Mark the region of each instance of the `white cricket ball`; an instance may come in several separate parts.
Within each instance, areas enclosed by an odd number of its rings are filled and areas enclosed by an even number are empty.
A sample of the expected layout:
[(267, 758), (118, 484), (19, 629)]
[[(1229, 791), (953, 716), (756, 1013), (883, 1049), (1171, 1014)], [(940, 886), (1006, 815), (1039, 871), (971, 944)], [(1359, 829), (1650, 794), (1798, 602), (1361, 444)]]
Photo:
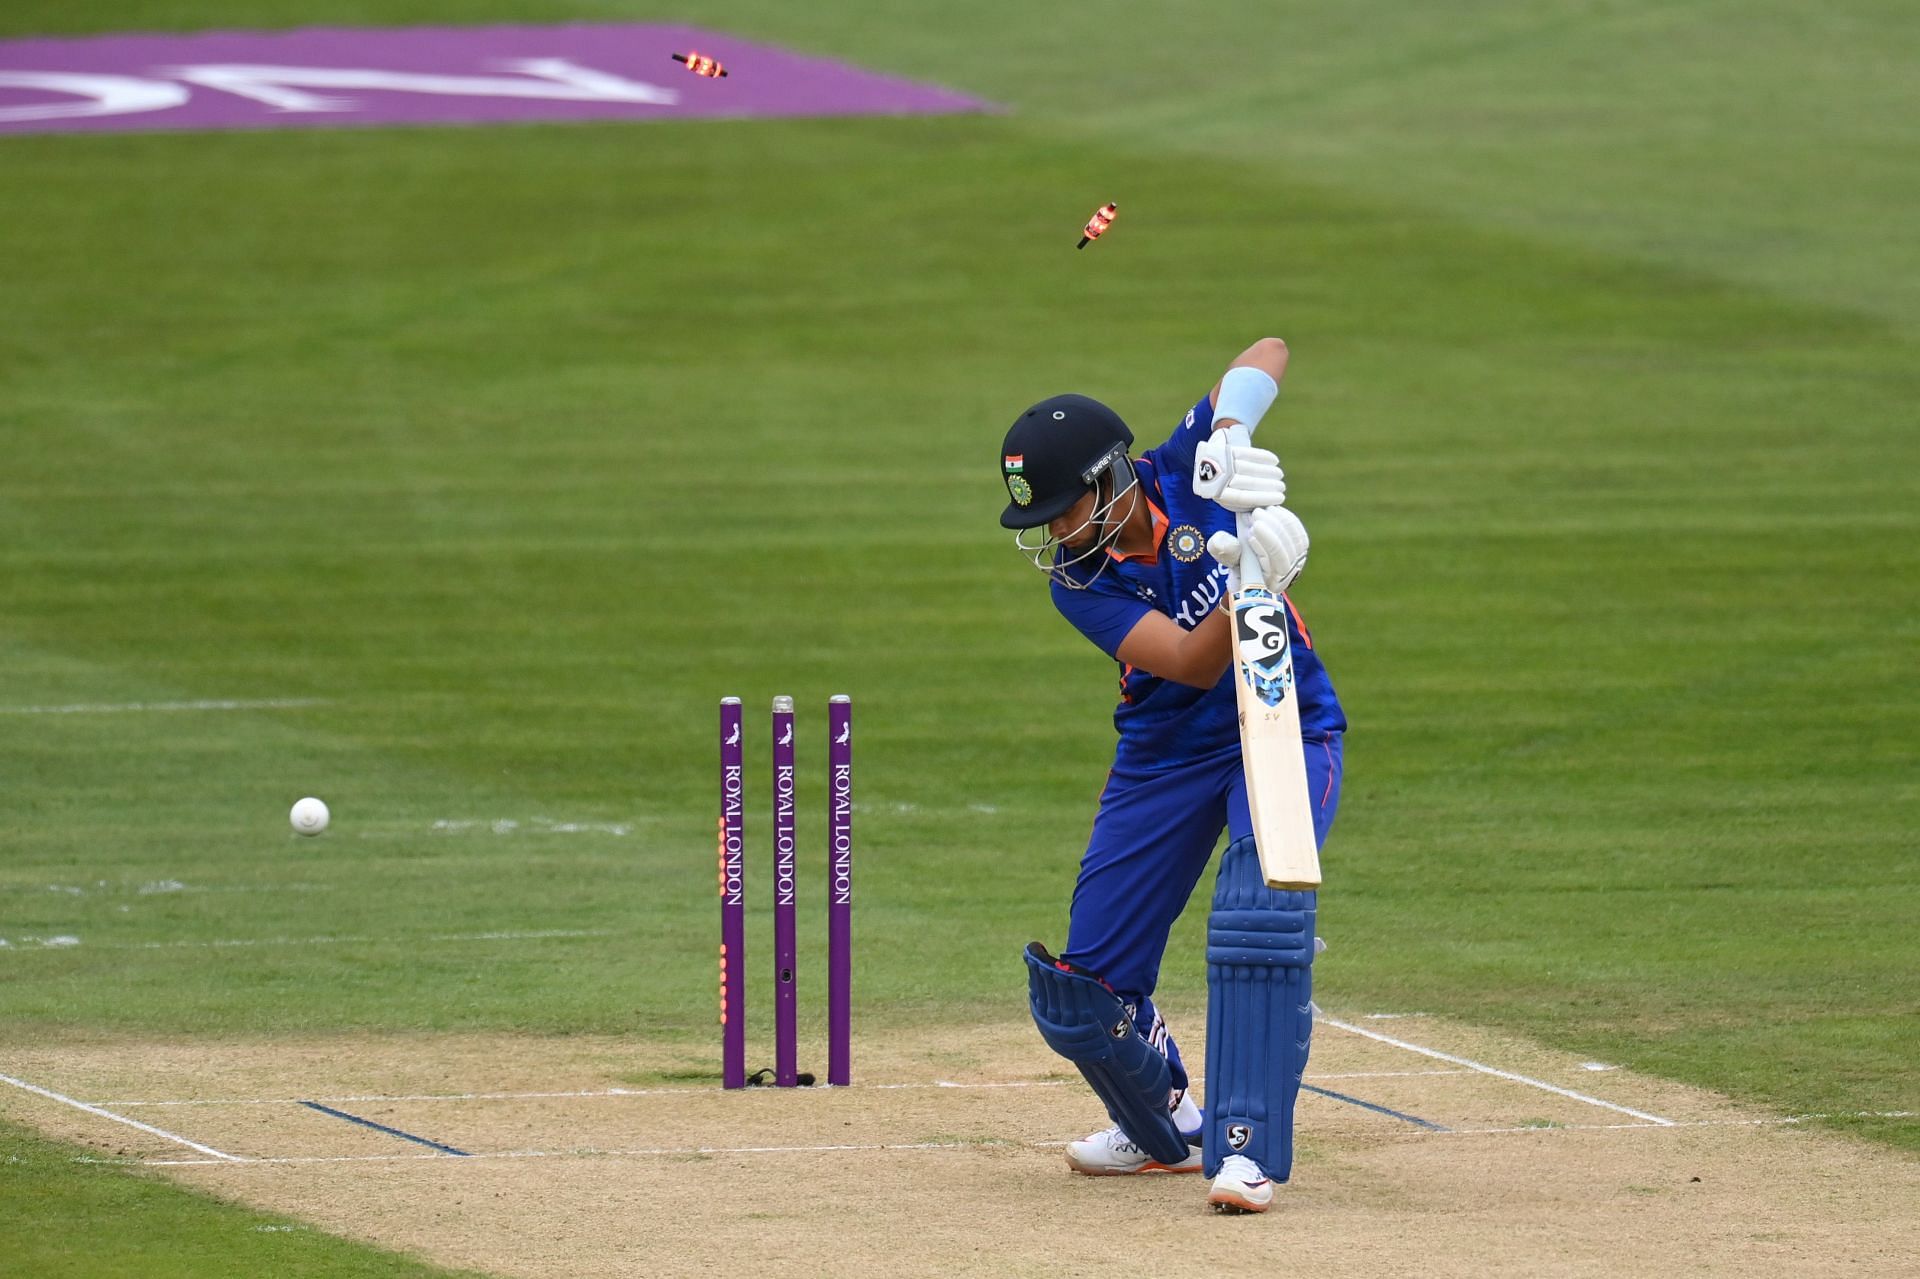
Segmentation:
[(295, 802), (290, 813), (290, 821), (294, 831), (300, 835), (309, 836), (318, 835), (327, 828), (330, 818), (328, 806), (319, 798), (307, 797)]

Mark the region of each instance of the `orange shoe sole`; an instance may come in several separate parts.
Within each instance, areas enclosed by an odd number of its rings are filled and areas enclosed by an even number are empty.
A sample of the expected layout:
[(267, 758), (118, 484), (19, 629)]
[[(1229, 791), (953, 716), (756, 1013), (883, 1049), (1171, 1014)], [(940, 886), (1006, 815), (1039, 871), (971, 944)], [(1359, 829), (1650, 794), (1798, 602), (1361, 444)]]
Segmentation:
[(1216, 1212), (1231, 1214), (1236, 1213), (1264, 1213), (1270, 1206), (1272, 1201), (1254, 1203), (1229, 1190), (1215, 1190), (1210, 1192), (1208, 1202)]

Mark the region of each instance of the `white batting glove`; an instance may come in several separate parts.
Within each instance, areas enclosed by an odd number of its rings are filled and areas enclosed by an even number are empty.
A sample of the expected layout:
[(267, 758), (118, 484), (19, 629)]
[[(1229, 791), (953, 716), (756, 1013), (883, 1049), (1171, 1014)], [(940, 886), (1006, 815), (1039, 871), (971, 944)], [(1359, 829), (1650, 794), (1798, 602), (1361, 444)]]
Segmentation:
[(1247, 444), (1231, 444), (1225, 431), (1215, 433), (1197, 447), (1192, 488), (1196, 496), (1217, 502), (1228, 510), (1246, 512), (1284, 503), (1286, 492), (1283, 472), (1276, 455), (1267, 450)]
[(1240, 590), (1240, 569), (1242, 554), (1251, 549), (1267, 588), (1277, 593), (1284, 592), (1297, 579), (1306, 564), (1309, 548), (1308, 534), (1298, 517), (1283, 506), (1267, 506), (1248, 513), (1246, 521), (1247, 536), (1245, 546), (1233, 532), (1216, 532), (1209, 537), (1206, 547), (1215, 560), (1228, 568), (1230, 594)]
[(1206, 543), (1206, 549), (1216, 562), (1227, 570), (1226, 590), (1220, 601), (1220, 606), (1225, 609), (1232, 598), (1240, 593), (1243, 584), (1239, 570), (1240, 562), (1240, 543), (1233, 532), (1221, 531), (1210, 535)]

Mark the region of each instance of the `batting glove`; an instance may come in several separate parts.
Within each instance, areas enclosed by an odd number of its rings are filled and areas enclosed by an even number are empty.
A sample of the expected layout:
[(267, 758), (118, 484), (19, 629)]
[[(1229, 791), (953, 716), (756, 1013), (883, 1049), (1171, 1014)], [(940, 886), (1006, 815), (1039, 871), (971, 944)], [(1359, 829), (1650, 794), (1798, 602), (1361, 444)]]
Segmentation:
[(1219, 531), (1209, 537), (1206, 548), (1216, 561), (1228, 568), (1230, 594), (1239, 592), (1242, 555), (1251, 550), (1267, 588), (1277, 593), (1285, 591), (1299, 576), (1308, 559), (1309, 539), (1303, 524), (1291, 511), (1281, 506), (1268, 506), (1249, 512), (1245, 521), (1246, 533), (1245, 545), (1233, 532)]
[(1224, 431), (1215, 433), (1197, 447), (1192, 487), (1196, 496), (1217, 502), (1228, 510), (1243, 513), (1284, 503), (1286, 492), (1284, 474), (1276, 455), (1267, 450), (1250, 445), (1232, 445)]

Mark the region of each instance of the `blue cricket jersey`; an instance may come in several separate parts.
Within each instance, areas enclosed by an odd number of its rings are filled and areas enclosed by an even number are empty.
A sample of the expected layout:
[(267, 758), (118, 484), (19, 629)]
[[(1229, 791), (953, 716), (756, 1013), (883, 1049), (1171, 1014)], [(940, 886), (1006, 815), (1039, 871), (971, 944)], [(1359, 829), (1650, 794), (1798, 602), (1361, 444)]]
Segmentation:
[[(1235, 528), (1232, 512), (1191, 492), (1195, 450), (1212, 432), (1213, 407), (1204, 395), (1166, 442), (1150, 450), (1133, 463), (1152, 516), (1155, 550), (1151, 558), (1107, 552), (1110, 562), (1066, 569), (1087, 588), (1075, 590), (1054, 581), (1051, 593), (1057, 610), (1110, 657), (1147, 612), (1159, 611), (1190, 631), (1222, 602), (1227, 572), (1205, 550), (1211, 533)], [(1119, 736), (1115, 769), (1152, 771), (1240, 747), (1233, 671), (1230, 667), (1215, 686), (1204, 690), (1161, 678), (1121, 663), (1121, 698), (1113, 719)], [(1286, 600), (1303, 737), (1317, 738), (1346, 729), (1344, 714), (1304, 623)]]

